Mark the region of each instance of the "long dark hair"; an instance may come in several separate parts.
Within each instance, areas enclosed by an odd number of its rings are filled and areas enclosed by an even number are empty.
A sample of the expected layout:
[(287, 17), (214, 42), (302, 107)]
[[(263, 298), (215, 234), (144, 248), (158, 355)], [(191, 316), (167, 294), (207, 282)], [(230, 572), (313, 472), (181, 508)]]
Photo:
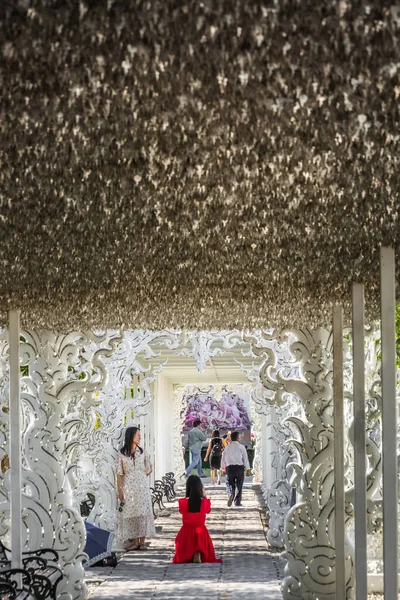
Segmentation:
[(200, 512), (201, 502), (204, 496), (203, 487), (201, 480), (197, 475), (190, 475), (187, 480), (186, 485), (186, 496), (188, 499), (188, 512)]
[[(132, 457), (133, 459), (132, 451), (132, 447), (134, 438), (136, 434), (136, 432), (140, 429), (137, 427), (131, 426), (126, 429), (125, 436), (125, 441), (120, 451), (123, 455)], [(137, 446), (141, 454), (143, 453), (143, 449), (139, 446)]]

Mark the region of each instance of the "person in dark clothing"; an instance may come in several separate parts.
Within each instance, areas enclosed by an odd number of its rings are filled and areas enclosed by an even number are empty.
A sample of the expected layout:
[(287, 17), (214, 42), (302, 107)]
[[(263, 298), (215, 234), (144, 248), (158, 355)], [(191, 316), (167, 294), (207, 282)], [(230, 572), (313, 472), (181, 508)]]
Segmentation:
[(249, 462), (246, 449), (238, 440), (240, 432), (236, 431), (231, 434), (232, 442), (226, 447), (222, 456), (221, 465), (223, 470), (226, 470), (230, 491), (228, 502), (228, 506), (231, 506), (234, 500), (236, 506), (242, 506), (241, 502), (242, 496), (242, 490), (244, 479), (244, 469), (246, 469), (246, 473), (248, 476), (251, 474)]
[(207, 450), (205, 458), (206, 463), (208, 459), (210, 460), (211, 478), (211, 484), (214, 485), (215, 483), (215, 473), (217, 473), (217, 484), (220, 485), (220, 476), (221, 462), (223, 450), (223, 441), (220, 435), (219, 430), (214, 430)]

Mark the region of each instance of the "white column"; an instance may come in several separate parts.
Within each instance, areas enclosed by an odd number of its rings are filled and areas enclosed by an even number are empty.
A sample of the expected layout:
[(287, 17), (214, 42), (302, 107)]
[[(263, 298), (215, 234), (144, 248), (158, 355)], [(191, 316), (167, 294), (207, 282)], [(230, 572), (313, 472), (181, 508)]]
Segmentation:
[[(155, 478), (159, 479), (167, 472), (173, 471), (173, 449), (174, 435), (173, 412), (173, 391), (172, 384), (164, 375), (159, 375), (155, 383), (154, 394), (154, 417), (155, 439)], [(176, 478), (180, 477), (181, 473), (175, 473)]]
[(397, 478), (397, 421), (396, 384), (396, 342), (395, 319), (396, 302), (395, 295), (395, 257), (393, 248), (382, 247), (381, 252), (381, 327), (382, 361), (381, 371), (382, 379), (382, 447), (383, 469), (383, 548), (384, 570), (384, 600), (398, 600), (398, 537), (397, 528), (398, 516), (397, 503), (398, 499)]
[[(286, 419), (295, 427), (297, 435), (291, 446), (297, 450), (299, 462), (294, 465), (296, 484), (296, 505), (289, 510), (284, 521), (284, 541), (286, 550), (282, 557), (287, 561), (282, 587), (283, 600), (299, 600), (307, 598), (317, 598), (321, 600), (333, 600), (338, 584), (342, 586), (343, 568), (339, 574), (338, 559), (343, 563), (343, 559), (336, 555), (335, 546), (339, 549), (344, 545), (339, 531), (335, 540), (335, 484), (333, 467), (343, 465), (343, 461), (335, 460), (334, 447), (341, 449), (342, 445), (337, 443), (337, 431), (341, 430), (337, 422), (333, 429), (334, 397), (332, 386), (333, 370), (332, 331), (325, 329), (310, 330), (305, 329), (293, 331), (297, 339), (292, 346), (300, 366), (300, 379), (296, 378), (285, 380), (285, 388), (288, 393), (297, 394), (303, 414), (290, 416)], [(339, 597), (343, 600), (351, 597), (352, 581), (352, 560), (345, 560), (346, 571), (344, 577), (346, 584), (345, 593)], [(343, 339), (337, 340), (339, 352), (342, 347)], [(337, 485), (337, 493), (344, 489), (342, 485)], [(350, 554), (346, 545), (346, 555)], [(336, 376), (342, 372), (338, 369)]]
[(19, 311), (10, 311), (9, 316), (9, 343), (10, 377), (10, 480), (10, 506), (11, 528), (11, 546), (12, 568), (21, 568), (22, 564), (22, 530), (21, 511), (22, 507), (21, 490), (21, 417), (20, 394), (20, 372), (19, 357), (20, 335)]
[(353, 306), (352, 315), (353, 361), (353, 394), (354, 416), (354, 461), (355, 483), (355, 581), (357, 600), (367, 600), (367, 534), (366, 513), (367, 509), (366, 500), (366, 464), (367, 464), (365, 439), (366, 431), (365, 400), (364, 320), (364, 284), (354, 283), (352, 293), (352, 302)]
[(155, 402), (154, 395), (154, 383), (152, 386), (152, 396), (148, 412), (148, 423), (149, 433), (148, 437), (149, 441), (149, 447), (148, 451), (150, 455), (153, 466), (153, 470), (150, 476), (150, 485), (153, 486), (155, 478), (155, 471), (154, 467), (155, 457), (155, 421), (154, 412), (155, 414), (154, 406)]
[(274, 455), (274, 451), (276, 450), (274, 442), (274, 423), (276, 420), (276, 408), (272, 406), (268, 415), (263, 415), (263, 433), (265, 441), (265, 445), (263, 447), (263, 457), (265, 478), (264, 483), (267, 488), (270, 487), (277, 477), (276, 468), (273, 467)]
[(270, 484), (270, 459), (269, 446), (268, 423), (268, 419), (267, 415), (263, 414), (261, 416), (262, 438), (262, 469), (263, 477), (262, 484), (264, 491)]
[(345, 563), (345, 514), (344, 491), (344, 424), (343, 389), (343, 310), (341, 305), (335, 305), (333, 312), (333, 381), (334, 403), (334, 478), (335, 500), (335, 551), (336, 583), (335, 594), (336, 600), (343, 600), (346, 596)]

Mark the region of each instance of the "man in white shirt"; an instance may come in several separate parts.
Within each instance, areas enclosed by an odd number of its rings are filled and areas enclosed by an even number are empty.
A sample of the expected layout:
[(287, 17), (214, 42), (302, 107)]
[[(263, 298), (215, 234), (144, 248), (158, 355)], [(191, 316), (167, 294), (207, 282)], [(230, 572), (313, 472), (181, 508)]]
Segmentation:
[(236, 431), (231, 433), (231, 442), (225, 449), (222, 455), (221, 464), (222, 471), (226, 471), (228, 482), (230, 489), (230, 494), (228, 500), (228, 506), (231, 506), (234, 500), (236, 506), (242, 506), (241, 502), (242, 496), (242, 490), (244, 479), (244, 468), (246, 469), (246, 473), (248, 476), (251, 474), (249, 461), (246, 448), (238, 442), (239, 432)]

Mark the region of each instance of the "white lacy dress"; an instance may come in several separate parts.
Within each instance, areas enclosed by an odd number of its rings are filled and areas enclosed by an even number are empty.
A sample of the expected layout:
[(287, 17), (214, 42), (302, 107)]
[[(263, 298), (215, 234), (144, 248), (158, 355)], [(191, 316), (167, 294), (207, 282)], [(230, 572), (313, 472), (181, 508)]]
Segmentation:
[(155, 536), (155, 529), (153, 512), (152, 507), (151, 494), (149, 486), (149, 477), (145, 474), (151, 469), (151, 464), (147, 453), (136, 450), (134, 458), (118, 453), (117, 474), (124, 476), (123, 483), (123, 491), (125, 500), (125, 504), (120, 514), (119, 531), (119, 536), (124, 542), (142, 537), (150, 538)]

